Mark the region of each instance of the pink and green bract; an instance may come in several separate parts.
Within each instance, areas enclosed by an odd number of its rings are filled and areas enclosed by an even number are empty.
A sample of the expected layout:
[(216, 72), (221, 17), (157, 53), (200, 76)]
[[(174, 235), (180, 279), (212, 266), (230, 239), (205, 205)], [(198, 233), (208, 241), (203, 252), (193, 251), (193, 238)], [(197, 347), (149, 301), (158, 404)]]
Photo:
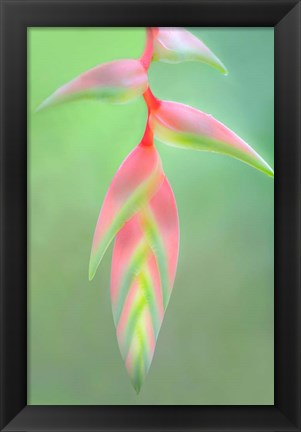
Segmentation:
[(100, 211), (94, 234), (89, 267), (89, 280), (93, 278), (100, 262), (111, 242), (115, 239), (112, 260), (111, 283), (111, 303), (119, 348), (133, 386), (138, 393), (150, 367), (159, 333), (172, 291), (177, 268), (179, 249), (179, 226), (177, 206), (172, 189), (164, 173), (159, 155), (154, 144), (154, 138), (166, 144), (176, 147), (213, 152), (231, 156), (273, 177), (273, 170), (252, 147), (227, 127), (213, 117), (192, 107), (175, 102), (163, 101), (153, 95), (148, 82), (148, 69), (153, 61), (176, 63), (184, 61), (199, 61), (214, 67), (226, 75), (227, 69), (205, 44), (188, 31), (180, 28), (147, 28), (145, 50), (139, 59), (119, 60), (94, 67), (60, 88), (40, 105), (39, 109), (67, 101), (85, 98), (92, 98), (111, 103), (126, 103), (143, 95), (148, 111), (144, 135), (139, 143), (123, 162), (112, 180)]

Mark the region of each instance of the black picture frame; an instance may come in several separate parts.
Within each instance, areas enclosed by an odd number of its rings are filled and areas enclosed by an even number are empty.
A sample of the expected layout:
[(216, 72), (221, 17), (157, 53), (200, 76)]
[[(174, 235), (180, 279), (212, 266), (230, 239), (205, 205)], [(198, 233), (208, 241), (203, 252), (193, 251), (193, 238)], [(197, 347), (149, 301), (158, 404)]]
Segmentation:
[[(300, 53), (300, 0), (163, 0), (159, 1), (81, 0), (1, 0), (1, 303), (1, 431), (50, 431), (59, 430), (90, 431), (155, 430), (178, 431), (185, 430), (300, 431), (300, 241)], [(274, 406), (27, 406), (27, 179), (26, 111), (27, 83), (26, 63), (27, 59), (27, 27), (60, 26), (88, 27), (109, 26), (142, 26), (147, 25), (176, 26), (227, 26), (236, 27), (271, 26), (275, 28), (275, 402)]]

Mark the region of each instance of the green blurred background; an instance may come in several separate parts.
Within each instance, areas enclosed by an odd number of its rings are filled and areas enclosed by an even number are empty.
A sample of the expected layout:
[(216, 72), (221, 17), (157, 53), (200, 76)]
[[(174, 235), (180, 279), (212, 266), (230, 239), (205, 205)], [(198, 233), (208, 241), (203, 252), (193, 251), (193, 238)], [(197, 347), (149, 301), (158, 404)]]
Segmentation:
[[(168, 178), (174, 190), (179, 210), (181, 237), (179, 263), (174, 289), (159, 337), (151, 369), (139, 395), (132, 388), (119, 353), (111, 311), (109, 292), (111, 246), (92, 281), (88, 283), (88, 263), (93, 232), (103, 198), (114, 174), (122, 161), (140, 140), (145, 126), (146, 110), (142, 97), (127, 105), (112, 106), (93, 101), (74, 102), (35, 114), (35, 108), (55, 89), (84, 71), (100, 63), (122, 58), (138, 58), (144, 48), (144, 29), (119, 29), (61, 28), (47, 29), (31, 28), (28, 32), (28, 228), (29, 232), (28, 279), (28, 404), (274, 404), (273, 287), (273, 204), (273, 180), (248, 166), (226, 156), (178, 149), (156, 142)], [(213, 115), (245, 139), (273, 166), (274, 64), (273, 51), (274, 37), (273, 28), (202, 28), (190, 30), (207, 44), (229, 69), (228, 77), (201, 63), (184, 63), (177, 65), (153, 63), (149, 72), (150, 86), (159, 98), (186, 103)]]

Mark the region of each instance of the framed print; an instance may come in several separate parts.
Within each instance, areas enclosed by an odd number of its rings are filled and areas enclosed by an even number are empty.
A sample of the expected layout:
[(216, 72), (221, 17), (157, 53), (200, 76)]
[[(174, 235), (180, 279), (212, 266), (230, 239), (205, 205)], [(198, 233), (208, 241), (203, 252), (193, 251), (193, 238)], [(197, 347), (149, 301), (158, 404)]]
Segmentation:
[(1, 276), (1, 430), (230, 430), (228, 429), (300, 431), (300, 285), (299, 281), (300, 71), (300, 1), (149, 2), (2, 1), (1, 71), (2, 75), (1, 198)]
[[(274, 129), (273, 29), (159, 28), (66, 29), (28, 29), (28, 338), (28, 404), (33, 405), (45, 404), (126, 405), (262, 405), (274, 403), (274, 320), (274, 225), (273, 139)], [(76, 43), (76, 64), (91, 51), (98, 63), (56, 90), (57, 83), (74, 74), (66, 53), (72, 52)], [(237, 71), (231, 79), (220, 59), (221, 51), (224, 58), (234, 54), (238, 61), (226, 66)], [(229, 107), (246, 100), (250, 105), (234, 110), (229, 116)], [(220, 47), (219, 58), (209, 48), (211, 41)], [(83, 70), (94, 61), (88, 59), (76, 68)], [(253, 134), (245, 142), (241, 137), (250, 132), (251, 118)], [(66, 371), (65, 359), (73, 359)], [(96, 164), (92, 171), (90, 153)]]

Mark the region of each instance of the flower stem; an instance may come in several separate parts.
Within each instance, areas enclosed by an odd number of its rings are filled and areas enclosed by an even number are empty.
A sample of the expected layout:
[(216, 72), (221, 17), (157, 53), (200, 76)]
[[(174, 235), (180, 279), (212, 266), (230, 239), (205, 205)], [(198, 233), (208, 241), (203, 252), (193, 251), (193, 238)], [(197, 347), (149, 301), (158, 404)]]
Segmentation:
[(143, 95), (144, 99), (149, 111), (154, 111), (159, 108), (160, 102), (153, 94), (149, 86), (146, 91), (145, 91)]
[(149, 123), (150, 115), (150, 110), (148, 110), (148, 114), (147, 118), (146, 125), (143, 137), (140, 143), (141, 146), (152, 146), (154, 143), (153, 132), (151, 128)]
[(140, 61), (143, 66), (146, 70), (148, 69), (152, 59), (153, 53), (153, 31), (151, 27), (147, 27), (146, 30), (146, 42), (144, 51), (140, 59)]

